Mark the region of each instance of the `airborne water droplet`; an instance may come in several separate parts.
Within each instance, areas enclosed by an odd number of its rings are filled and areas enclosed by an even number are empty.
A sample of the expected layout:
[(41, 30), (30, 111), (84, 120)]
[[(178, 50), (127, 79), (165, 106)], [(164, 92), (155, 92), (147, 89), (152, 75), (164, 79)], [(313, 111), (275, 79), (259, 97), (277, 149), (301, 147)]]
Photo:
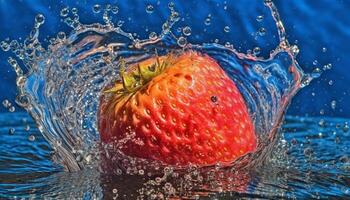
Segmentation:
[(230, 27), (229, 26), (226, 26), (225, 25), (224, 30), (226, 33), (230, 32)]
[(331, 107), (334, 111), (336, 107), (336, 103), (337, 103), (334, 99), (332, 102), (331, 100)]
[(183, 28), (183, 34), (186, 36), (190, 36), (191, 34), (191, 28), (187, 26)]
[(256, 55), (260, 54), (261, 50), (260, 47), (255, 47), (253, 50), (253, 54)]
[(256, 20), (259, 22), (263, 21), (263, 17), (264, 19), (263, 15), (258, 15), (260, 16), (257, 16)]
[(101, 6), (99, 4), (95, 4), (93, 7), (93, 12), (96, 13), (100, 13), (101, 9)]
[(119, 11), (119, 7), (117, 6), (113, 6), (111, 7), (111, 11), (113, 14), (117, 14)]
[(188, 40), (184, 37), (179, 37), (179, 39), (177, 41), (178, 45), (182, 47), (184, 47), (186, 45), (187, 41)]
[(14, 112), (15, 111), (15, 107), (13, 106), (12, 106), (9, 108), (9, 112)]
[(28, 138), (28, 140), (32, 142), (35, 141), (35, 136), (34, 135), (30, 135)]
[(11, 135), (13, 135), (15, 133), (15, 129), (14, 128), (10, 128), (8, 133)]
[(44, 15), (40, 14), (38, 14), (35, 18), (35, 22), (39, 25), (43, 24), (45, 22), (45, 18)]
[(260, 36), (265, 36), (266, 34), (266, 29), (262, 27), (261, 27), (258, 32)]
[(67, 7), (65, 8), (63, 8), (60, 13), (61, 16), (64, 17), (68, 16), (69, 10), (69, 8)]
[(206, 18), (204, 24), (205, 22), (205, 25), (209, 26), (211, 23), (211, 19), (212, 18), (208, 17)]
[(152, 14), (154, 11), (154, 9), (153, 5), (147, 5), (146, 7), (146, 11), (148, 14)]
[(155, 32), (151, 32), (149, 35), (149, 39), (152, 39), (153, 40), (157, 38), (157, 34)]
[(1, 41), (0, 46), (1, 47), (3, 51), (9, 51), (10, 49), (10, 47), (8, 43), (4, 41)]
[(6, 98), (5, 101), (4, 99), (2, 103), (5, 108), (9, 108), (11, 105), (11, 104)]

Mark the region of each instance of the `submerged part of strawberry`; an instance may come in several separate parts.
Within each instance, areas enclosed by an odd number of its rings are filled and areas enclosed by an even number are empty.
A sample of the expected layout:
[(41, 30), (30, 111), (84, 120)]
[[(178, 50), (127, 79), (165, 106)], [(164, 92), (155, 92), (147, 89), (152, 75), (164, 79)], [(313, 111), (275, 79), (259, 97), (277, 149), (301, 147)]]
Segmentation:
[(209, 165), (217, 163), (228, 163), (245, 154), (255, 150), (257, 141), (253, 125), (243, 98), (235, 84), (221, 68), (216, 61), (207, 55), (192, 51), (188, 51), (178, 55), (170, 54), (168, 56), (154, 57), (129, 67), (127, 72), (123, 66), (126, 64), (121, 61), (121, 74), (122, 80), (117, 82), (113, 87), (105, 90), (101, 98), (98, 118), (100, 135), (103, 142), (115, 145), (126, 155), (136, 157), (161, 161), (167, 164), (173, 164), (186, 165), (190, 163), (201, 165)]

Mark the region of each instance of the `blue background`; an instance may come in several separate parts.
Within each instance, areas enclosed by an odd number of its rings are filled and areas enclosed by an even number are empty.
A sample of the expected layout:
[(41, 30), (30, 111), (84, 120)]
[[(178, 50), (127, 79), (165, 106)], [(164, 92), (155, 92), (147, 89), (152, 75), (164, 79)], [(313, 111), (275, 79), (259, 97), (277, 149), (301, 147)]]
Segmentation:
[[(323, 73), (321, 77), (313, 82), (307, 87), (301, 90), (294, 99), (289, 110), (289, 114), (303, 116), (307, 115), (316, 116), (323, 110), (325, 116), (350, 117), (350, 102), (348, 98), (350, 94), (350, 75), (349, 71), (350, 59), (348, 55), (350, 51), (349, 41), (350, 37), (350, 0), (298, 0), (288, 1), (276, 0), (275, 2), (286, 28), (289, 42), (298, 44), (300, 51), (298, 58), (299, 63), (306, 72), (310, 72), (317, 66), (321, 68), (324, 64), (332, 63), (333, 68)], [(213, 42), (217, 38), (222, 45), (229, 41), (234, 47), (243, 52), (256, 46), (262, 47), (262, 55), (266, 57), (270, 51), (277, 45), (277, 33), (268, 9), (263, 4), (263, 0), (215, 1), (193, 1), (180, 0), (174, 1), (176, 10), (180, 13), (182, 20), (175, 26), (174, 33), (178, 27), (188, 26), (192, 27), (192, 34), (187, 40), (193, 43)], [(0, 40), (24, 38), (31, 31), (36, 13), (45, 14), (46, 20), (42, 28), (40, 37), (43, 41), (61, 31), (69, 32), (70, 28), (63, 23), (59, 15), (61, 9), (66, 6), (78, 8), (81, 21), (87, 23), (102, 21), (102, 14), (94, 14), (91, 8), (97, 2), (89, 1), (83, 1), (9, 0), (0, 0)], [(120, 1), (97, 1), (102, 5), (109, 3), (118, 5), (119, 13), (114, 17), (115, 23), (119, 20), (125, 21), (123, 28), (128, 32), (136, 32), (140, 38), (148, 37), (149, 31), (161, 32), (161, 26), (169, 16), (168, 1)], [(7, 98), (13, 102), (16, 94), (15, 79), (15, 74), (6, 60), (12, 53), (0, 51), (0, 101)], [(267, 32), (265, 36), (254, 38), (260, 27), (266, 28)], [(146, 14), (145, 7), (150, 4), (154, 6), (154, 13)], [(208, 15), (211, 14), (211, 23), (208, 27), (203, 23)], [(336, 109), (331, 109), (331, 103), (335, 99), (337, 103)], [(259, 15), (263, 15), (264, 19), (261, 23), (255, 19)], [(226, 34), (223, 30), (225, 26), (230, 26), (230, 32)], [(8, 112), (1, 105), (0, 112)], [(321, 51), (324, 46), (328, 50), (325, 52)], [(333, 85), (329, 85), (329, 81), (333, 81)], [(315, 59), (318, 64), (314, 66)]]

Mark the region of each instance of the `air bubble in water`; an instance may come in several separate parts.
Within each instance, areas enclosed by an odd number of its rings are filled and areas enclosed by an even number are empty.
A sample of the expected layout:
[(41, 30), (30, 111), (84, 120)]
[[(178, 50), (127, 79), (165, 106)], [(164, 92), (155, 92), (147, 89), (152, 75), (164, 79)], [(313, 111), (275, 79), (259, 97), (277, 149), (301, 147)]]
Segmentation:
[(63, 17), (67, 17), (69, 13), (69, 8), (67, 7), (65, 8), (63, 8), (60, 13), (61, 16)]
[(333, 80), (331, 80), (327, 83), (330, 85), (333, 85), (334, 84)]
[(325, 52), (323, 53), (327, 52), (327, 48), (325, 47), (323, 47), (322, 50), (322, 52)]
[(186, 36), (190, 36), (191, 34), (191, 28), (188, 26), (187, 26), (182, 29), (184, 30), (182, 30), (184, 35)]
[(263, 21), (263, 17), (264, 19), (263, 15), (260, 15), (256, 17), (256, 20), (259, 22)]
[(34, 135), (30, 135), (28, 138), (28, 140), (32, 142), (35, 141), (35, 136)]
[(15, 133), (15, 129), (14, 128), (10, 128), (8, 132), (11, 136), (12, 135)]
[(260, 36), (265, 36), (266, 34), (266, 29), (263, 27), (261, 27), (258, 32)]
[(230, 32), (230, 27), (229, 26), (226, 26), (225, 25), (224, 30), (226, 33)]
[(118, 191), (115, 187), (112, 191), (115, 195)]
[(179, 37), (177, 41), (178, 45), (182, 47), (184, 47), (187, 43), (187, 39), (184, 37)]
[(93, 7), (93, 12), (96, 13), (100, 13), (101, 11), (101, 6), (99, 4), (95, 4)]
[(146, 11), (148, 14), (152, 14), (154, 11), (154, 9), (153, 5), (147, 5), (146, 7)]

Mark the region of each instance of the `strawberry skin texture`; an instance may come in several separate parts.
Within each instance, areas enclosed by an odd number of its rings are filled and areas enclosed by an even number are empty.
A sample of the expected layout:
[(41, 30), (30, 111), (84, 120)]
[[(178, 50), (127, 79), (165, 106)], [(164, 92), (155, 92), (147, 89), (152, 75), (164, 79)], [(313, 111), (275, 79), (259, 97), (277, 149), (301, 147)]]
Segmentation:
[[(244, 99), (235, 84), (222, 69), (216, 61), (207, 55), (192, 51), (186, 51), (180, 55), (176, 56), (170, 66), (139, 89), (117, 100), (110, 95), (101, 95), (98, 119), (99, 130), (102, 142), (115, 144), (123, 142), (120, 149), (125, 155), (154, 160), (173, 165), (181, 165), (194, 164), (203, 166), (218, 163), (229, 163), (246, 153), (255, 151), (257, 140), (252, 122), (247, 109)], [(135, 134), (131, 139), (127, 139), (131, 134)], [(143, 62), (151, 62), (152, 59)]]

